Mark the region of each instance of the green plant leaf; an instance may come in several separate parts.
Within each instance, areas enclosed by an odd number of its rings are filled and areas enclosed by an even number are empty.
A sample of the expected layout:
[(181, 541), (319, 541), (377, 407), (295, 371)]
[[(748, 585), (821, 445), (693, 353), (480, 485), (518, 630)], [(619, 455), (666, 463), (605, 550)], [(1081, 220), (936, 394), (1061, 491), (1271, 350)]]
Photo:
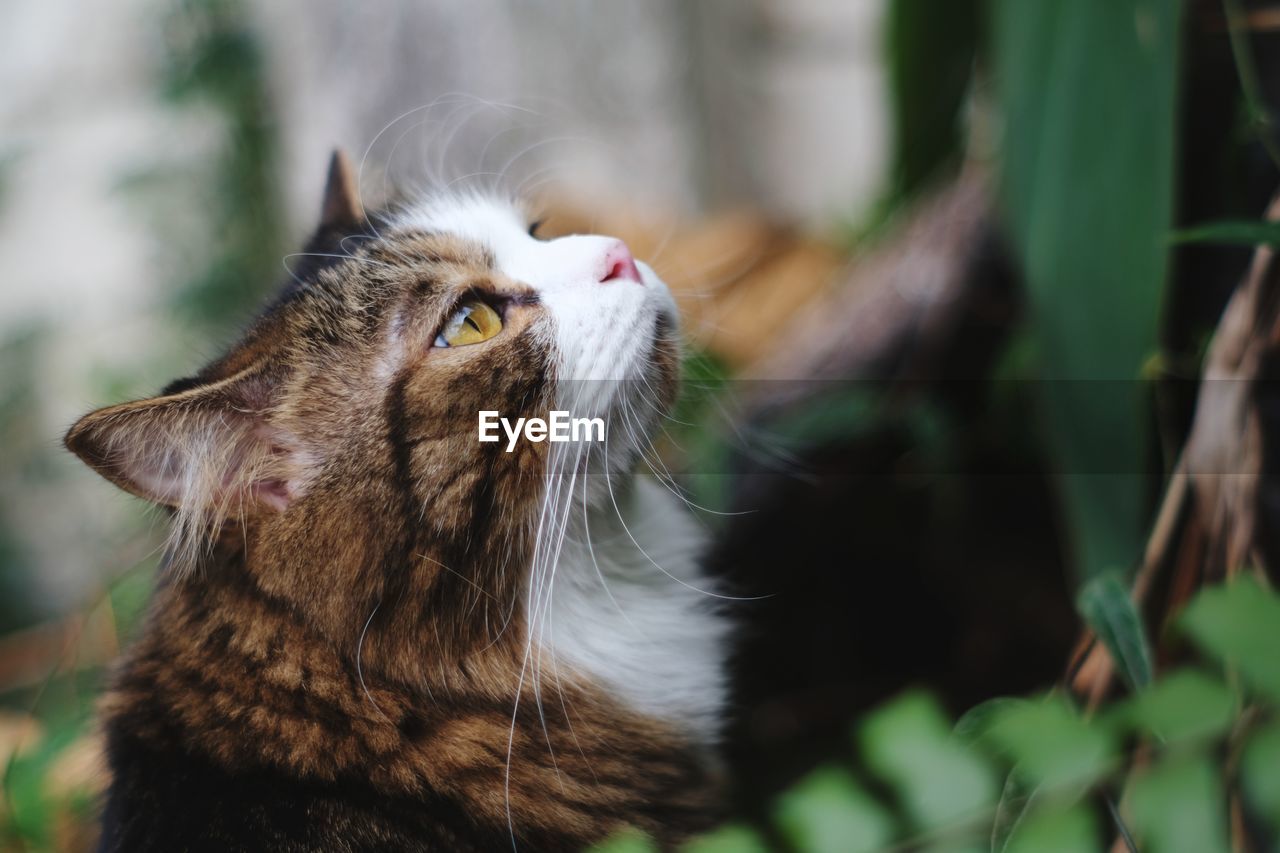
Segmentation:
[(1117, 718), (1142, 731), (1151, 733), (1165, 742), (1170, 742), (1214, 736), (1223, 732), (1230, 726), (1236, 711), (1236, 697), (1218, 678), (1196, 670), (1183, 670), (1168, 675), (1115, 711)]
[(986, 843), (972, 838), (948, 838), (929, 843), (923, 846), (906, 848), (920, 851), (920, 853), (989, 853)]
[(84, 736), (90, 725), (84, 714), (69, 711), (55, 717), (42, 720), (46, 730), (31, 742), (24, 745), (24, 749), (11, 755), (3, 777), (6, 808), (0, 809), (0, 839), (9, 834), (24, 839), (19, 849), (53, 849), (53, 834), (56, 829), (56, 818), (70, 807), (69, 797), (78, 796), (86, 792), (52, 792), (47, 782), (56, 763), (66, 750)]
[(1047, 850), (1056, 853), (1092, 853), (1101, 849), (1095, 819), (1087, 810), (1078, 806), (1066, 809), (1040, 809), (1031, 814), (1020, 824), (1004, 850), (1010, 853), (1042, 853)]
[(952, 734), (949, 720), (935, 700), (919, 692), (905, 694), (872, 714), (861, 727), (857, 738), (867, 766), (892, 785), (915, 829), (923, 830), (952, 825), (972, 818), (996, 800), (995, 780), (987, 763)]
[(1181, 618), (1181, 624), (1200, 648), (1238, 668), (1241, 675), (1250, 686), (1275, 700), (1280, 698), (1280, 604), (1280, 598), (1260, 586), (1251, 578), (1245, 576), (1223, 585), (1204, 590), (1188, 605)]
[(973, 0), (955, 0), (941, 4), (927, 0), (893, 0), (888, 5), (886, 20), (887, 64), (893, 98), (894, 154), (894, 195), (900, 198), (911, 194), (936, 177), (941, 166), (959, 161), (963, 142), (962, 108), (971, 83), (979, 25), (979, 4)]
[(1280, 246), (1280, 223), (1261, 221), (1238, 220), (1205, 223), (1172, 233), (1172, 243), (1203, 243), (1237, 245), (1252, 245)]
[(658, 847), (647, 835), (640, 831), (632, 828), (628, 828), (616, 833), (605, 841), (595, 845), (591, 849), (592, 853), (657, 853)]
[(877, 850), (893, 839), (894, 825), (882, 806), (860, 789), (848, 772), (836, 767), (826, 767), (816, 770), (779, 798), (775, 808), (775, 821), (790, 843), (802, 853), (857, 853)]
[(1109, 652), (1121, 677), (1134, 689), (1146, 687), (1152, 680), (1152, 657), (1142, 624), (1127, 587), (1114, 573), (1106, 573), (1093, 578), (1082, 587), (1077, 603), (1079, 611)]
[(1132, 825), (1140, 839), (1141, 849), (1153, 853), (1215, 853), (1227, 850), (1224, 793), (1216, 770), (1208, 758), (1200, 755), (1178, 755), (1164, 758), (1148, 771), (1135, 778), (1128, 793), (1128, 801), (1132, 814)]
[(986, 738), (1009, 756), (1017, 765), (1029, 787), (1043, 786), (1047, 789), (1084, 784), (1092, 781), (1109, 769), (1113, 759), (1113, 733), (1098, 720), (1086, 722), (1058, 697), (1051, 697), (1042, 702), (1007, 707), (998, 714), (989, 727)]
[(1280, 827), (1280, 721), (1272, 721), (1268, 726), (1254, 733), (1246, 744), (1240, 771), (1243, 787), (1252, 808), (1270, 820), (1273, 827)]
[(1081, 577), (1090, 577), (1112, 567), (1132, 565), (1140, 553), (1148, 517), (1144, 476), (1146, 392), (1138, 379), (1141, 366), (1157, 347), (1156, 333), (1167, 262), (1172, 211), (1179, 0), (996, 0), (992, 7), (996, 90), (1004, 121), (1002, 195), (1013, 240), (1024, 269), (1045, 380), (1042, 391), (1048, 437), (1055, 450), (1068, 527)]
[(992, 826), (990, 850), (994, 853), (1004, 853), (1008, 848), (1009, 844), (1037, 800), (1038, 788), (1029, 785), (1015, 766), (1007, 776), (995, 813)]
[(953, 730), (956, 736), (968, 742), (978, 742), (986, 736), (992, 726), (1002, 715), (1011, 709), (1031, 704), (1030, 700), (1010, 697), (997, 697), (981, 703), (966, 711), (954, 725)]
[(746, 826), (730, 824), (687, 843), (681, 848), (684, 853), (768, 853), (769, 847), (758, 833)]

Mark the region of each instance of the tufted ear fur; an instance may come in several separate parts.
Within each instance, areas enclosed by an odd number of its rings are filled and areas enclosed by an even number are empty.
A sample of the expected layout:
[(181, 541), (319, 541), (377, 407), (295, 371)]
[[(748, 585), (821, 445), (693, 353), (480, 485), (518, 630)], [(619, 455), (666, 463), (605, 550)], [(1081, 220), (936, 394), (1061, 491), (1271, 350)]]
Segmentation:
[[(283, 511), (301, 494), (303, 478), (312, 457), (303, 450), (303, 441), (271, 419), (279, 380), (258, 363), (224, 378), (199, 377), (174, 383), (160, 396), (104, 408), (82, 417), (64, 437), (65, 446), (105, 478), (127, 492), (175, 510), (172, 553), (191, 558), (223, 522), (256, 514)], [(360, 231), (364, 217), (353, 168), (345, 152), (336, 149), (331, 159), (319, 226), (312, 243), (323, 247)], [(221, 370), (242, 360), (229, 355), (210, 369)], [(305, 277), (297, 269), (294, 278)]]
[(334, 229), (338, 230), (358, 228), (364, 217), (364, 212), (359, 195), (356, 174), (349, 157), (344, 150), (339, 148), (334, 150), (331, 157), (327, 179), (323, 197), (319, 230)]
[(368, 236), (370, 227), (360, 198), (356, 171), (346, 153), (341, 149), (335, 149), (331, 158), (322, 200), (319, 220), (301, 255), (291, 263), (294, 282), (310, 279), (318, 269), (332, 265), (333, 259), (349, 253), (351, 246), (347, 240)]
[(104, 477), (127, 492), (176, 510), (175, 538), (188, 544), (202, 538), (219, 522), (255, 513), (283, 511), (300, 492), (304, 456), (299, 442), (269, 421), (275, 381), (253, 367), (229, 378), (198, 384), (175, 393), (104, 408), (84, 416), (70, 429), (64, 440), (67, 448)]

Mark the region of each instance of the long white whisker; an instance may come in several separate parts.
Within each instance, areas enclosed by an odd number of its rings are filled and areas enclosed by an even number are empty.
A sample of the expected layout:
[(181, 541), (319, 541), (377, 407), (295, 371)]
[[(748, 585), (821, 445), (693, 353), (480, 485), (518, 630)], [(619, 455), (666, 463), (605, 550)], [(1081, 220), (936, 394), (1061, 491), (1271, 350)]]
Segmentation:
[[(609, 466), (605, 465), (606, 486), (611, 503), (628, 538), (645, 559), (666, 576), (683, 586), (696, 592), (713, 598), (736, 601), (750, 601), (766, 599), (770, 596), (751, 596), (747, 597), (726, 595), (699, 588), (675, 576), (655, 561), (639, 543), (628, 527), (616, 500), (610, 477)], [(609, 432), (606, 428), (605, 434), (606, 456), (608, 451), (608, 442)]]
[(366, 697), (384, 719), (390, 724), (391, 721), (373, 698), (365, 682), (362, 667), (362, 654), (364, 642), (370, 625), (382, 603), (380, 599), (372, 610), (363, 627), (357, 644), (356, 665), (358, 680)]
[[(609, 588), (596, 556), (589, 526), (589, 519), (590, 511), (587, 498), (587, 491), (589, 484), (589, 480), (584, 471), (583, 498), (583, 512), (584, 540), (594, 569), (603, 589), (619, 614), (628, 624), (636, 634), (647, 642), (653, 641), (642, 632), (638, 628), (623, 609)], [(589, 454), (587, 458), (588, 470), (590, 458)]]

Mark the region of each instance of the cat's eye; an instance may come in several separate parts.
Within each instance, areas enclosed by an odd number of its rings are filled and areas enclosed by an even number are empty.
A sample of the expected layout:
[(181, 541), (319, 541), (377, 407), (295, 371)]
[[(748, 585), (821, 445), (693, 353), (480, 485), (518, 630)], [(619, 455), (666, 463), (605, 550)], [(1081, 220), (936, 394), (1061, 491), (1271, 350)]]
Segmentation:
[(455, 347), (479, 343), (492, 338), (502, 330), (502, 320), (499, 314), (488, 304), (478, 299), (468, 299), (459, 306), (446, 322), (435, 340), (434, 345), (438, 347)]

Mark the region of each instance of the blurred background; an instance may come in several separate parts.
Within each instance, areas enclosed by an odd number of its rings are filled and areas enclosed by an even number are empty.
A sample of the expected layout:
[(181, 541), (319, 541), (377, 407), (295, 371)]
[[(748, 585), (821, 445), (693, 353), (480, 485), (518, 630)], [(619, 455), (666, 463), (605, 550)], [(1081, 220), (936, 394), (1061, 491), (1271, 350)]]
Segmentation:
[(1256, 244), (1278, 242), (1262, 218), (1279, 179), (1280, 145), (1272, 119), (1280, 96), (1280, 5), (1264, 0), (650, 0), (644, 3), (380, 0), (364, 3), (224, 0), (9, 1), (0, 46), (0, 444), (0, 758), (6, 764), (0, 848), (81, 850), (92, 837), (92, 795), (102, 782), (90, 717), (106, 666), (137, 624), (154, 576), (164, 519), (98, 479), (59, 448), (65, 427), (90, 408), (149, 394), (215, 356), (278, 283), (314, 222), (329, 152), (340, 145), (357, 160), (366, 206), (433, 184), (502, 186), (533, 198), (551, 234), (589, 230), (621, 236), (671, 284), (686, 315), (687, 393), (651, 464), (686, 493), (715, 535), (712, 565), (741, 596), (736, 709), (726, 741), (737, 815), (775, 847), (807, 845), (765, 819), (782, 793), (834, 760), (862, 778), (866, 757), (849, 754), (850, 722), (908, 688), (924, 688), (945, 720), (988, 698), (1048, 688), (1063, 676), (1097, 590), (1127, 590), (1192, 421), (1206, 347)]

